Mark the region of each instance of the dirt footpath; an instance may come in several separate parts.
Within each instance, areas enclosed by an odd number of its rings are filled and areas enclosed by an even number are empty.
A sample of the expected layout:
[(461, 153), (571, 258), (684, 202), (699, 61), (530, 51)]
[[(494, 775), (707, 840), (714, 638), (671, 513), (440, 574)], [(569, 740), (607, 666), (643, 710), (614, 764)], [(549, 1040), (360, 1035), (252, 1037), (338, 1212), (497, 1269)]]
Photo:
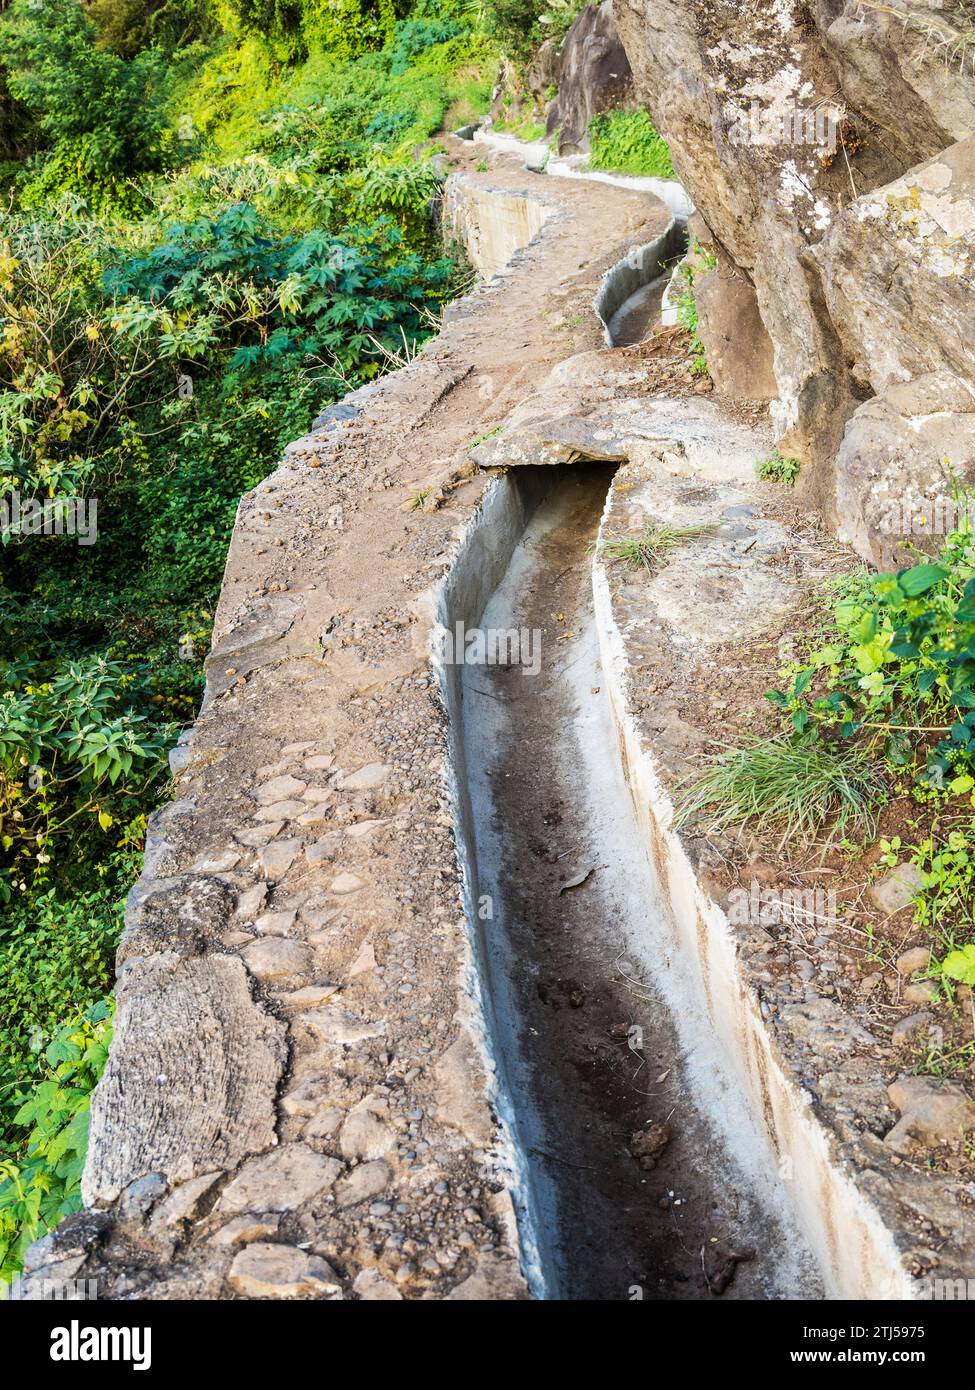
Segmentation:
[(335, 407), (239, 507), (207, 668), (208, 696), (200, 720), (176, 753), (176, 799), (152, 818), (142, 877), (129, 902), (119, 959), (118, 1022), (109, 1064), (94, 1097), (84, 1192), (87, 1209), (33, 1247), (29, 1274), (99, 1279), (99, 1297), (516, 1298), (526, 1296), (509, 1188), (511, 1157), (496, 1118), (478, 1039), (481, 1030), (445, 776), (445, 716), (427, 659), (430, 587), (448, 568), (460, 526), (473, 515), (487, 482), (466, 455), (556, 363), (602, 341), (591, 303), (604, 268), (667, 225), (667, 211), (647, 196), (538, 177), (496, 158), (489, 172), (463, 174), (472, 185), (542, 201), (551, 213), (536, 240), (499, 276), (447, 311), (443, 330), (413, 364)]

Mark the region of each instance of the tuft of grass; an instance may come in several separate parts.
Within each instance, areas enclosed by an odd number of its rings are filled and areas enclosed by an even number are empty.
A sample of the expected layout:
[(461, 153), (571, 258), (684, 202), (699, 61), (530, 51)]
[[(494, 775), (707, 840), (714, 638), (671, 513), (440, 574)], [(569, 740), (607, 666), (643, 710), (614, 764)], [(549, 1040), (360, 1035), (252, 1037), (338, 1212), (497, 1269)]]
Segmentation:
[(682, 527), (675, 527), (649, 522), (639, 536), (607, 540), (602, 543), (601, 554), (607, 558), (624, 564), (632, 569), (645, 568), (652, 574), (660, 559), (686, 541), (712, 533), (716, 527), (711, 524)]
[(470, 452), (474, 449), (499, 433), (503, 427), (503, 421), (502, 423), (483, 433), (473, 440), (470, 444), (466, 446), (466, 452)]
[(755, 467), (758, 478), (763, 481), (771, 481), (790, 487), (794, 487), (801, 466), (799, 460), (791, 457), (783, 457), (776, 448), (767, 459), (757, 460)]
[[(975, 9), (968, 3), (956, 3), (952, 14), (939, 19), (923, 15), (918, 15), (871, 0), (859, 0), (862, 7), (884, 14), (901, 23), (905, 30), (909, 29), (921, 34), (921, 43), (916, 57), (918, 62), (930, 51), (944, 63), (945, 67), (957, 65), (960, 73), (964, 76), (966, 65), (975, 77)], [(943, 8), (939, 5), (927, 8)]]
[(427, 501), (432, 494), (432, 487), (425, 487), (417, 490), (412, 494), (409, 500), (409, 511), (418, 511), (423, 510)]
[(887, 787), (880, 765), (862, 750), (846, 745), (833, 745), (808, 736), (801, 739), (751, 739), (740, 746), (727, 749), (683, 795), (674, 818), (677, 829), (706, 814), (711, 831), (756, 825), (779, 832), (778, 849), (791, 842), (812, 842), (831, 821), (827, 844), (855, 829), (872, 835), (878, 806), (886, 799)]

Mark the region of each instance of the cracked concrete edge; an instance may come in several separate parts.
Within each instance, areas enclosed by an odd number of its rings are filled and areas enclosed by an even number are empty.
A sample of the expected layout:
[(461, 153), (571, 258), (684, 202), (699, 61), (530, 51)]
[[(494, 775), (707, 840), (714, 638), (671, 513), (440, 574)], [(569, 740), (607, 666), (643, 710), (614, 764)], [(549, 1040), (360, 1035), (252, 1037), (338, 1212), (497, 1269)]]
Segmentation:
[[(911, 1300), (931, 1297), (924, 1280), (914, 1281), (929, 1266), (917, 1264), (917, 1239), (909, 1227), (941, 1200), (940, 1220), (953, 1205), (952, 1184), (929, 1175), (923, 1185), (893, 1169), (874, 1136), (859, 1136), (822, 1100), (817, 1104), (795, 1076), (796, 1038), (791, 1035), (788, 1020), (763, 1017), (759, 985), (751, 972), (741, 933), (707, 891), (681, 834), (673, 829), (674, 809), (671, 792), (677, 778), (654, 757), (653, 711), (639, 710), (632, 696), (641, 683), (629, 628), (598, 545), (591, 572), (604, 676), (634, 813), (670, 913), (676, 948), (693, 963), (702, 1004), (737, 1075), (746, 1105), (767, 1139), (770, 1172), (788, 1160), (790, 1199), (822, 1270), (831, 1297), (861, 1300)], [(968, 1273), (972, 1235), (955, 1228), (956, 1243), (939, 1249), (938, 1274), (948, 1279)], [(689, 641), (679, 612), (657, 608), (663, 640)], [(611, 488), (600, 529), (601, 538), (611, 528), (620, 499)], [(771, 615), (765, 603), (755, 609), (761, 631)], [(625, 463), (616, 478), (628, 480), (631, 470)], [(750, 501), (747, 484), (740, 489), (740, 502)], [(654, 511), (662, 504), (655, 494)]]

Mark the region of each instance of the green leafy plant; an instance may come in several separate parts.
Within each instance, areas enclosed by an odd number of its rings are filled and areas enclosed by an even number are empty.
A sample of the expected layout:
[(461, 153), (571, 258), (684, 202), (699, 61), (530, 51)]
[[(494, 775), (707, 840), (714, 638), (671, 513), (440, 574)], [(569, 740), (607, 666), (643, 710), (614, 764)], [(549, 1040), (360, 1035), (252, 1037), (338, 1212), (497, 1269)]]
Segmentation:
[(941, 964), (941, 973), (953, 981), (975, 988), (975, 943), (969, 943), (948, 953)]
[(932, 935), (941, 938), (942, 946), (953, 946), (957, 932), (975, 930), (975, 913), (973, 909), (973, 894), (975, 890), (975, 826), (954, 828), (942, 837), (928, 836), (921, 841), (913, 855), (920, 872), (921, 891), (918, 897), (915, 921)]
[(975, 633), (975, 555), (966, 519), (960, 530), (947, 538), (939, 562), (925, 562), (894, 574), (853, 577), (834, 609), (832, 639), (812, 653), (807, 662), (793, 669), (790, 687), (769, 692), (769, 699), (791, 714), (796, 729), (814, 723), (826, 728), (838, 728), (844, 739), (863, 734), (873, 745), (880, 741), (892, 766), (903, 766), (919, 744), (926, 752), (923, 780), (936, 789), (944, 788), (959, 796), (971, 794), (975, 784), (970, 768), (975, 757), (975, 687)]
[(800, 468), (799, 461), (791, 457), (783, 457), (776, 448), (768, 457), (757, 461), (755, 466), (757, 476), (760, 480), (778, 483), (788, 487), (794, 487)]
[(106, 998), (61, 1029), (44, 1051), (46, 1072), (17, 1110), (14, 1121), (22, 1136), (17, 1150), (0, 1156), (0, 1281), (7, 1281), (19, 1272), (27, 1246), (64, 1216), (81, 1208), (80, 1181), (87, 1147), (90, 1097), (104, 1067), (111, 1035), (112, 1001)]
[(892, 869), (900, 863), (900, 852), (902, 848), (901, 837), (895, 835), (889, 839), (881, 838), (879, 842), (880, 856), (878, 863)]
[(716, 268), (716, 256), (704, 247), (692, 235), (686, 254), (677, 267), (677, 271), (684, 283), (676, 302), (676, 322), (689, 336), (686, 352), (691, 361), (691, 373), (697, 375), (707, 375), (706, 351), (699, 334), (699, 321), (694, 287), (696, 279)]

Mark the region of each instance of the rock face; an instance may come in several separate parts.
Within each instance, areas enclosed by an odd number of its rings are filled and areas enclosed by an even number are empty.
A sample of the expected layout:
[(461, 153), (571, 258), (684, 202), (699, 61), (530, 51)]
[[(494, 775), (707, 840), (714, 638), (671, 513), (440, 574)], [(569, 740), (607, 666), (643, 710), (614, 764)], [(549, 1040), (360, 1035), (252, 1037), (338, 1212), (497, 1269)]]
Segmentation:
[(931, 373), (892, 386), (858, 408), (849, 421), (835, 462), (835, 501), (838, 534), (883, 571), (914, 563), (911, 547), (934, 554), (947, 531), (957, 522), (959, 509), (953, 498), (953, 474), (972, 480), (972, 460), (975, 455), (975, 393), (968, 381), (943, 373)]
[(559, 153), (575, 152), (582, 147), (589, 121), (597, 113), (634, 104), (631, 68), (614, 22), (612, 0), (603, 0), (602, 5), (585, 7), (569, 29), (559, 54), (557, 72), (558, 94), (548, 113), (547, 128), (549, 133), (559, 128)]
[[(81, 1187), (87, 1204), (111, 1202), (127, 1184), (151, 1169), (161, 1170), (170, 1181), (185, 1181), (217, 1167), (227, 1168), (275, 1141), (275, 1090), (285, 1063), (284, 1027), (253, 1000), (242, 961), (216, 954), (181, 961), (175, 952), (164, 952), (140, 961), (140, 970), (123, 975), (119, 983), (115, 1046), (92, 1103), (89, 1160)], [(120, 1128), (122, 1114), (130, 1123)]]
[(942, 38), (949, 41), (957, 27), (946, 13), (953, 7), (938, 3), (882, 6), (862, 4), (859, 0), (819, 0), (810, 7), (828, 59), (851, 106), (881, 131), (885, 143), (906, 166), (970, 132), (975, 111), (975, 94), (968, 71), (959, 69), (958, 64), (939, 61), (933, 46)]
[(698, 333), (705, 350), (708, 370), (718, 390), (733, 398), (757, 401), (771, 401), (777, 396), (772, 343), (760, 315), (754, 289), (744, 275), (719, 251), (719, 264), (715, 269), (695, 279), (694, 292), (698, 315)]
[(975, 265), (975, 137), (956, 144), (892, 182), (860, 197), (835, 220), (814, 255), (820, 267), (827, 304), (857, 379), (879, 393), (892, 383), (944, 369), (971, 378), (975, 340), (975, 302), (969, 290)]
[[(942, 59), (954, 26), (942, 11), (910, 5), (910, 18), (853, 0), (783, 0), (774, 6), (762, 0), (616, 0), (616, 20), (640, 98), (670, 146), (675, 167), (716, 240), (755, 288), (757, 309), (772, 341), (778, 399), (772, 409), (782, 451), (804, 462), (799, 484), (832, 521), (843, 518), (859, 476), (883, 467), (888, 438), (873, 435), (874, 416), (845, 443), (845, 494), (837, 498), (834, 463), (848, 421), (872, 394), (935, 373), (971, 380), (975, 374), (970, 298), (964, 285), (971, 272), (975, 224), (971, 191), (975, 82)], [(868, 517), (848, 529), (862, 554), (872, 556)]]

